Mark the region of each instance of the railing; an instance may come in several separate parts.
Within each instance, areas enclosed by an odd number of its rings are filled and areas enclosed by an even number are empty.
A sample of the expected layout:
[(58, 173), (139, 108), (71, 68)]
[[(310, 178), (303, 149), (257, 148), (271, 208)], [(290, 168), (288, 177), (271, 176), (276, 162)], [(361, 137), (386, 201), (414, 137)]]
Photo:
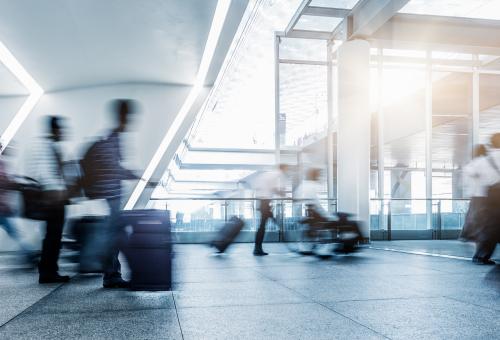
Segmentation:
[[(250, 231), (255, 231), (258, 227), (260, 220), (260, 215), (258, 211), (258, 203), (259, 199), (253, 198), (197, 198), (177, 198), (155, 199), (151, 200), (148, 208), (163, 209), (167, 209), (171, 211), (172, 226), (174, 232), (212, 232), (218, 230), (222, 224), (228, 220), (231, 216), (235, 215), (243, 218), (246, 222), (243, 230)], [(296, 221), (305, 216), (305, 208), (303, 204), (290, 198), (277, 198), (271, 200), (275, 217), (276, 223), (268, 224), (267, 230), (281, 232), (284, 230), (293, 230), (296, 226)], [(336, 199), (319, 199), (320, 203), (324, 209), (333, 213), (336, 211)]]
[[(383, 239), (392, 240), (394, 232), (409, 231), (428, 231), (432, 233), (432, 238), (441, 239), (446, 232), (461, 229), (463, 224), (468, 207), (469, 199), (448, 199), (444, 198), (424, 199), (370, 199), (370, 231), (381, 233)], [(242, 217), (245, 221), (244, 231), (255, 231), (258, 227), (260, 216), (258, 209), (258, 199), (254, 198), (176, 198), (154, 199), (149, 203), (149, 208), (166, 209), (171, 211), (173, 232), (182, 233), (193, 233), (215, 232), (233, 215)], [(305, 216), (305, 207), (301, 202), (288, 198), (277, 198), (271, 200), (273, 207), (276, 223), (268, 223), (267, 231), (279, 233), (279, 240), (283, 240), (286, 232), (297, 230), (297, 221)], [(324, 199), (319, 200), (325, 210), (334, 213), (337, 209), (337, 199)]]
[(442, 239), (444, 232), (460, 230), (464, 223), (469, 203), (469, 199), (450, 199), (446, 198), (420, 199), (395, 199), (371, 199), (370, 216), (370, 226), (371, 230), (378, 230), (386, 233), (384, 239), (391, 240), (393, 231), (411, 231), (428, 230), (432, 231), (432, 239)]

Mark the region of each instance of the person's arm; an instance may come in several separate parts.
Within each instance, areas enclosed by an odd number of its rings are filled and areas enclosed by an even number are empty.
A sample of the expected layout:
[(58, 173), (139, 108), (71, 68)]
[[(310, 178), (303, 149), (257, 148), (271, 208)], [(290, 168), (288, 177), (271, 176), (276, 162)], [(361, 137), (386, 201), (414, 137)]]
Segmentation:
[(121, 141), (119, 137), (117, 134), (116, 138), (117, 148), (116, 146), (116, 151), (118, 154), (118, 159), (119, 165), (118, 163), (120, 179), (125, 180), (136, 180), (141, 178), (141, 176), (137, 174), (133, 171), (124, 167), (122, 164), (123, 159), (122, 154), (121, 145)]

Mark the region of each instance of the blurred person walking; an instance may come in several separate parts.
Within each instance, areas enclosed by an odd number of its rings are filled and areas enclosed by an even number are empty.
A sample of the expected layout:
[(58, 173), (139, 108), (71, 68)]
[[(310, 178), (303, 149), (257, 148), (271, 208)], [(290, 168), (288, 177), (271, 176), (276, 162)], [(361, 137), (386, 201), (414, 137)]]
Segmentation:
[(262, 173), (256, 180), (254, 186), (255, 193), (258, 200), (260, 215), (261, 215), (259, 227), (256, 233), (254, 250), (253, 253), (256, 256), (264, 256), (269, 254), (264, 252), (262, 244), (265, 236), (265, 228), (268, 220), (272, 220), (276, 224), (278, 224), (272, 212), (271, 199), (276, 195), (281, 195), (283, 185), (286, 180), (286, 175), (288, 170), (288, 166), (284, 164), (280, 164), (278, 169)]
[(484, 154), (484, 150), (479, 146), (476, 157), (465, 170), (469, 179), (469, 183), (475, 183), (475, 191), (470, 195), (478, 198), (471, 200), (471, 206), (463, 233), (463, 237), (476, 242), (476, 251), (473, 257), (473, 263), (492, 265), (496, 263), (490, 259), (500, 239), (500, 133), (496, 133), (490, 137), (490, 150), (488, 154)]
[(23, 241), (15, 224), (11, 219), (15, 216), (16, 211), (11, 204), (11, 193), (14, 191), (19, 190), (19, 185), (9, 173), (6, 158), (7, 157), (11, 156), (12, 149), (10, 146), (5, 148), (0, 143), (0, 150), (4, 150), (0, 156), (0, 225), (10, 237), (10, 238), (16, 242), (28, 262), (32, 263), (35, 256), (32, 246)]
[(42, 201), (39, 205), (43, 205), (44, 215), (42, 219), (46, 225), (46, 230), (42, 245), (41, 259), (38, 266), (39, 272), (39, 283), (47, 283), (66, 282), (70, 280), (69, 276), (63, 276), (59, 275), (58, 261), (60, 253), (63, 228), (65, 220), (65, 206), (68, 202), (68, 195), (63, 173), (63, 157), (60, 143), (65, 139), (64, 118), (57, 116), (49, 116), (47, 119), (47, 134), (39, 139), (32, 149), (33, 154), (30, 160), (30, 173), (39, 183), (42, 193)]
[(130, 283), (122, 278), (120, 262), (118, 258), (120, 243), (124, 236), (124, 227), (119, 223), (120, 218), (122, 191), (121, 180), (133, 180), (141, 178), (130, 170), (123, 167), (121, 163), (123, 159), (121, 149), (122, 135), (129, 129), (132, 115), (136, 113), (136, 104), (133, 100), (125, 99), (116, 99), (111, 102), (111, 111), (114, 116), (115, 126), (106, 137), (94, 143), (89, 149), (84, 157), (82, 164), (85, 191), (87, 196), (92, 199), (106, 199), (110, 211), (106, 228), (107, 255), (104, 264), (103, 288), (128, 288)]
[(294, 194), (294, 199), (301, 201), (305, 204), (308, 212), (308, 223), (312, 224), (317, 223), (325, 222), (329, 220), (328, 212), (322, 207), (320, 203), (318, 194), (321, 190), (321, 186), (319, 182), (319, 178), (321, 173), (321, 170), (317, 168), (312, 168), (307, 171), (306, 175), (306, 179), (299, 185)]
[(473, 158), (463, 169), (464, 179), (464, 187), (466, 196), (470, 198), (469, 206), (466, 215), (460, 238), (464, 240), (475, 241), (477, 237), (481, 234), (481, 225), (478, 220), (485, 214), (486, 200), (488, 188), (484, 176), (483, 166), (488, 164), (486, 158), (487, 154), (487, 149), (485, 145), (481, 144), (474, 147)]

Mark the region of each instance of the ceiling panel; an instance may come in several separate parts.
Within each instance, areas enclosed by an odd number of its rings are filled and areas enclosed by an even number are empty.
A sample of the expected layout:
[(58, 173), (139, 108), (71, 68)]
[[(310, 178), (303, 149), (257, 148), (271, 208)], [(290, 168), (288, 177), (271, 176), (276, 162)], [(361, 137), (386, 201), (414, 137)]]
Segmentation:
[[(45, 1), (34, 0), (0, 1), (0, 38), (27, 70), (40, 84), (47, 91), (95, 85), (134, 82), (188, 84), (193, 83), (206, 42), (217, 2), (216, 0), (190, 0), (176, 1), (154, 0), (92, 0), (78, 1), (56, 0)], [(241, 6), (231, 6), (232, 10), (238, 11), (241, 19)], [(246, 5), (247, 0), (233, 0), (233, 2)], [(232, 40), (231, 34), (226, 39)]]

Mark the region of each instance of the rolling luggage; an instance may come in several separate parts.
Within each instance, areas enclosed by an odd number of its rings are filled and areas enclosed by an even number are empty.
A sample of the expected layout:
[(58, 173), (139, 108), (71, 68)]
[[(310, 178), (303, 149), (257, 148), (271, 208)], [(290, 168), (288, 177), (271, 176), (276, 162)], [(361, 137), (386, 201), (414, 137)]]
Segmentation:
[(104, 262), (107, 252), (107, 246), (105, 230), (106, 226), (106, 217), (102, 216), (83, 216), (69, 222), (70, 224), (71, 233), (76, 240), (79, 251), (79, 273), (102, 273), (104, 268)]
[(169, 211), (151, 210), (132, 210), (123, 212), (121, 218), (124, 227), (127, 226), (132, 226), (132, 232), (123, 248), (123, 251), (126, 257), (131, 270), (131, 289), (136, 290), (159, 291), (166, 291), (171, 289), (172, 255), (171, 228), (169, 215)]
[(244, 221), (236, 216), (232, 216), (229, 220), (221, 229), (218, 234), (216, 238), (211, 244), (222, 254), (227, 248), (234, 240), (240, 232), (244, 225)]

